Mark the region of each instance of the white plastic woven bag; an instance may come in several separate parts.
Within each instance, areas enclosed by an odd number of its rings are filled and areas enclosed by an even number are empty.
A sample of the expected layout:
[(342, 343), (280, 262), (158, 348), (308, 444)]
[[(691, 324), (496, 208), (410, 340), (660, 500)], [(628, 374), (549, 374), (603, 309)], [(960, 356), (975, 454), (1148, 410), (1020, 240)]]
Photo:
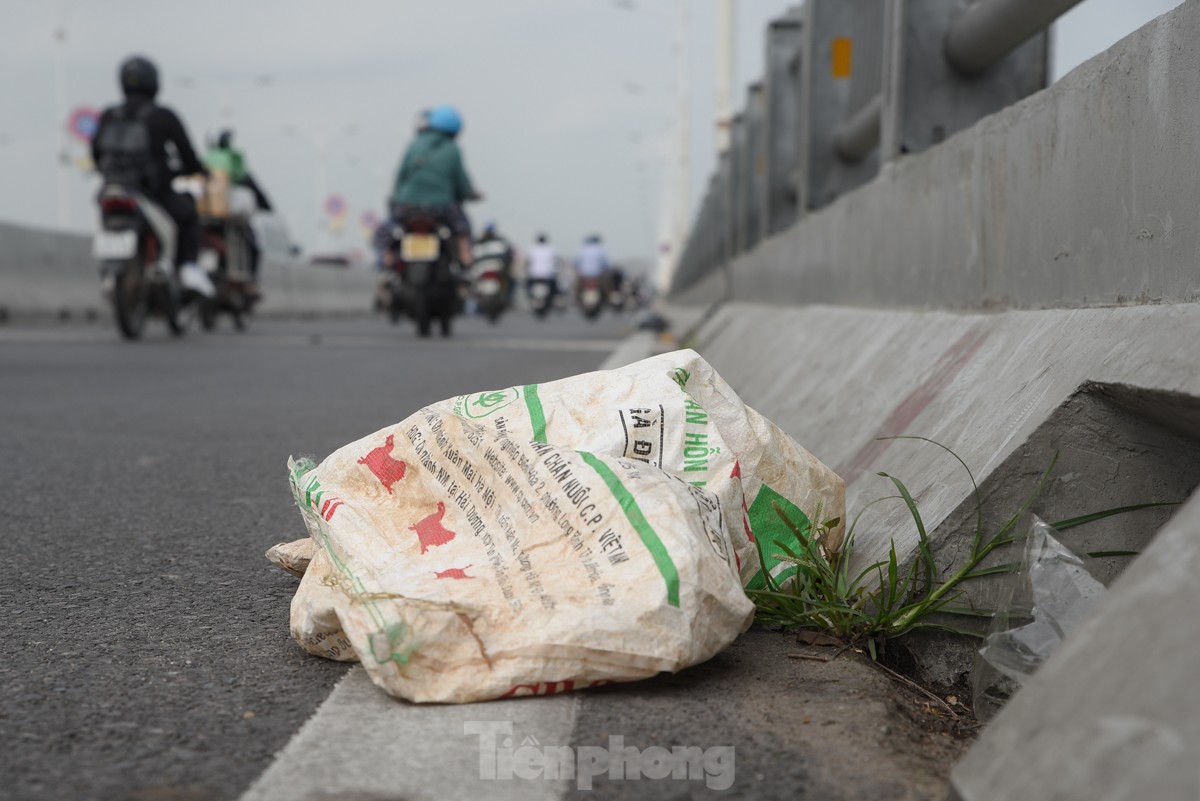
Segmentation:
[[(336, 451), (318, 466), (307, 460), (289, 460), (292, 489), (317, 547), (292, 604), (291, 633), (309, 653), (336, 659), (361, 661), (374, 681), (392, 695), (423, 702), (466, 702), (513, 695), (546, 694), (675, 671), (711, 658), (749, 626), (754, 611), (742, 588), (763, 582), (752, 535), (795, 541), (780, 512), (799, 525), (844, 516), (842, 480), (762, 416), (747, 408), (698, 354), (684, 349), (615, 370), (585, 374), (549, 383), (475, 393), (443, 401)], [(767, 558), (772, 575), (785, 580), (789, 566)], [(835, 543), (841, 536), (840, 523), (826, 537)]]

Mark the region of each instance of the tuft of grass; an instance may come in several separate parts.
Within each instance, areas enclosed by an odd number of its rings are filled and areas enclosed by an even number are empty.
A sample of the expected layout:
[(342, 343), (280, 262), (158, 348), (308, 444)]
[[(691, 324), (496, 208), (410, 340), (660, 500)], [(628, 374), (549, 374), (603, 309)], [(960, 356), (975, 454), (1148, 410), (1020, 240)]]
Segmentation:
[[(980, 567), (995, 550), (1023, 539), (1023, 532), (1015, 532), (1018, 522), (1040, 496), (1058, 459), (1057, 451), (1026, 501), (993, 533), (984, 533), (982, 497), (972, 471), (952, 449), (922, 436), (888, 437), (935, 444), (958, 461), (971, 481), (976, 507), (975, 526), (970, 553), (962, 564), (945, 577), (935, 563), (926, 526), (909, 490), (900, 479), (881, 471), (878, 475), (891, 482), (899, 494), (881, 497), (866, 505), (855, 517), (838, 549), (826, 549), (827, 533), (841, 521), (837, 518), (814, 524), (797, 525), (777, 503), (773, 508), (801, 545), (799, 552), (777, 540), (765, 546), (779, 549), (773, 556), (798, 568), (790, 583), (777, 583), (767, 571), (763, 541), (755, 540), (767, 587), (746, 592), (757, 606), (757, 622), (818, 631), (834, 636), (848, 646), (865, 646), (874, 660), (882, 643), (918, 629), (936, 629), (974, 637), (982, 636), (979, 632), (950, 625), (935, 614), (991, 617), (994, 610), (980, 609), (971, 602), (961, 585), (976, 578), (1015, 571), (1017, 563)], [(918, 537), (916, 553), (908, 567), (902, 567), (893, 538), (886, 558), (851, 574), (855, 532), (862, 515), (876, 503), (902, 500), (915, 524)], [(1146, 503), (1108, 509), (1049, 524), (1059, 532), (1116, 515), (1175, 503)], [(1107, 551), (1088, 554), (1092, 556), (1134, 555), (1127, 551)]]

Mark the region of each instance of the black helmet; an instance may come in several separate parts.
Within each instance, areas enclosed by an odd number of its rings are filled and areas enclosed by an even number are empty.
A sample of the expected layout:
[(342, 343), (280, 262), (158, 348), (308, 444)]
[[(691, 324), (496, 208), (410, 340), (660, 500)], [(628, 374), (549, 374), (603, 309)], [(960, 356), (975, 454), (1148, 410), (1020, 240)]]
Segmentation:
[(122, 91), (126, 96), (133, 94), (146, 95), (152, 98), (157, 94), (159, 87), (158, 70), (152, 62), (142, 56), (132, 56), (123, 62), (119, 70), (119, 80)]
[(233, 130), (226, 129), (221, 131), (218, 137), (217, 146), (222, 149), (227, 149), (232, 146), (233, 136)]

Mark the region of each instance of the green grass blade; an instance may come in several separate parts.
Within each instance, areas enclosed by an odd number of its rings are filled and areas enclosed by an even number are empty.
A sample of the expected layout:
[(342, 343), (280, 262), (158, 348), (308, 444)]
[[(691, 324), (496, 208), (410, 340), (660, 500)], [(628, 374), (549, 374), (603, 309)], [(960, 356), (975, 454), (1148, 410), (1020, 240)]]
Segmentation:
[(865, 512), (873, 506), (884, 501), (902, 499), (901, 496), (883, 496), (872, 501), (864, 506), (855, 516), (846, 534), (845, 540), (852, 539), (860, 519)]
[(1149, 508), (1179, 505), (1182, 502), (1161, 502), (1159, 503), (1149, 503), (1118, 507), (1113, 508), (1064, 520), (1048, 524), (1057, 531), (1062, 531), (1113, 516)]
[(1050, 463), (1039, 479), (1033, 492), (1018, 510), (1005, 524), (989, 542), (984, 548), (983, 553), (979, 554), (980, 559), (996, 547), (1022, 538), (1003, 538), (1008, 532), (1032, 506), (1041, 495), (1059, 458), (1059, 452), (1055, 451)]
[(968, 606), (959, 606), (948, 604), (937, 610), (941, 614), (969, 617), (988, 618), (994, 617), (998, 610), (992, 608)]
[(903, 482), (885, 472), (880, 472), (879, 475), (892, 481), (899, 491), (915, 522), (918, 532), (918, 545), (919, 559), (924, 577), (924, 585), (923, 592), (928, 593), (933, 584), (934, 576), (934, 561), (929, 548), (929, 541), (925, 526), (915, 502)]
[[(888, 565), (888, 561), (879, 561), (863, 569), (849, 585), (851, 592), (860, 587), (863, 580), (869, 573), (880, 570)], [(880, 587), (884, 586), (883, 582), (884, 580), (882, 573), (880, 573)]]
[[(823, 579), (831, 583), (834, 579), (828, 562), (820, 552), (820, 547), (815, 538), (811, 536), (812, 528), (811, 524), (807, 526), (807, 530), (803, 530), (792, 521), (778, 503), (773, 501), (772, 506), (778, 517), (794, 534), (798, 543), (802, 546), (809, 555), (817, 569), (821, 572)], [(775, 544), (791, 554), (792, 552), (776, 540)], [(794, 559), (801, 558), (793, 554)]]
[(983, 534), (982, 497), (976, 479), (968, 465), (957, 453), (947, 446), (932, 439), (921, 436), (909, 435), (886, 437), (878, 438), (883, 440), (900, 439), (908, 439), (920, 441), (932, 444), (944, 450), (960, 463), (967, 474), (972, 485), (976, 503), (977, 521), (972, 554), (978, 553)]
[(754, 541), (755, 547), (759, 557), (761, 573), (763, 574), (765, 586), (769, 589), (777, 592), (781, 589), (771, 576), (765, 561), (765, 557), (760, 540), (757, 537)]
[(986, 638), (986, 632), (976, 631), (968, 629), (964, 629), (938, 622), (920, 621), (906, 629), (909, 631), (920, 629), (945, 631), (956, 635), (980, 639)]
[(898, 564), (894, 541), (892, 541), (889, 551), (889, 555), (887, 563), (887, 586), (890, 588), (895, 588), (897, 584), (898, 574)]
[(962, 576), (961, 580), (973, 579), (991, 575), (1014, 572), (1019, 568), (1021, 563), (1017, 562), (1012, 562), (985, 568), (980, 568), (972, 571)]

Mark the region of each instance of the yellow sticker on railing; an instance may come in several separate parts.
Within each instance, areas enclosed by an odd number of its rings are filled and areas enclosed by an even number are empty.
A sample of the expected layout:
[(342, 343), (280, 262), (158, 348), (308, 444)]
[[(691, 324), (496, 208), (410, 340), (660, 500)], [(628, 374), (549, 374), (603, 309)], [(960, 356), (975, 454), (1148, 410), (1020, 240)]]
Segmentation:
[(853, 53), (853, 41), (849, 38), (834, 38), (832, 42), (831, 65), (833, 78), (850, 78), (852, 73)]

